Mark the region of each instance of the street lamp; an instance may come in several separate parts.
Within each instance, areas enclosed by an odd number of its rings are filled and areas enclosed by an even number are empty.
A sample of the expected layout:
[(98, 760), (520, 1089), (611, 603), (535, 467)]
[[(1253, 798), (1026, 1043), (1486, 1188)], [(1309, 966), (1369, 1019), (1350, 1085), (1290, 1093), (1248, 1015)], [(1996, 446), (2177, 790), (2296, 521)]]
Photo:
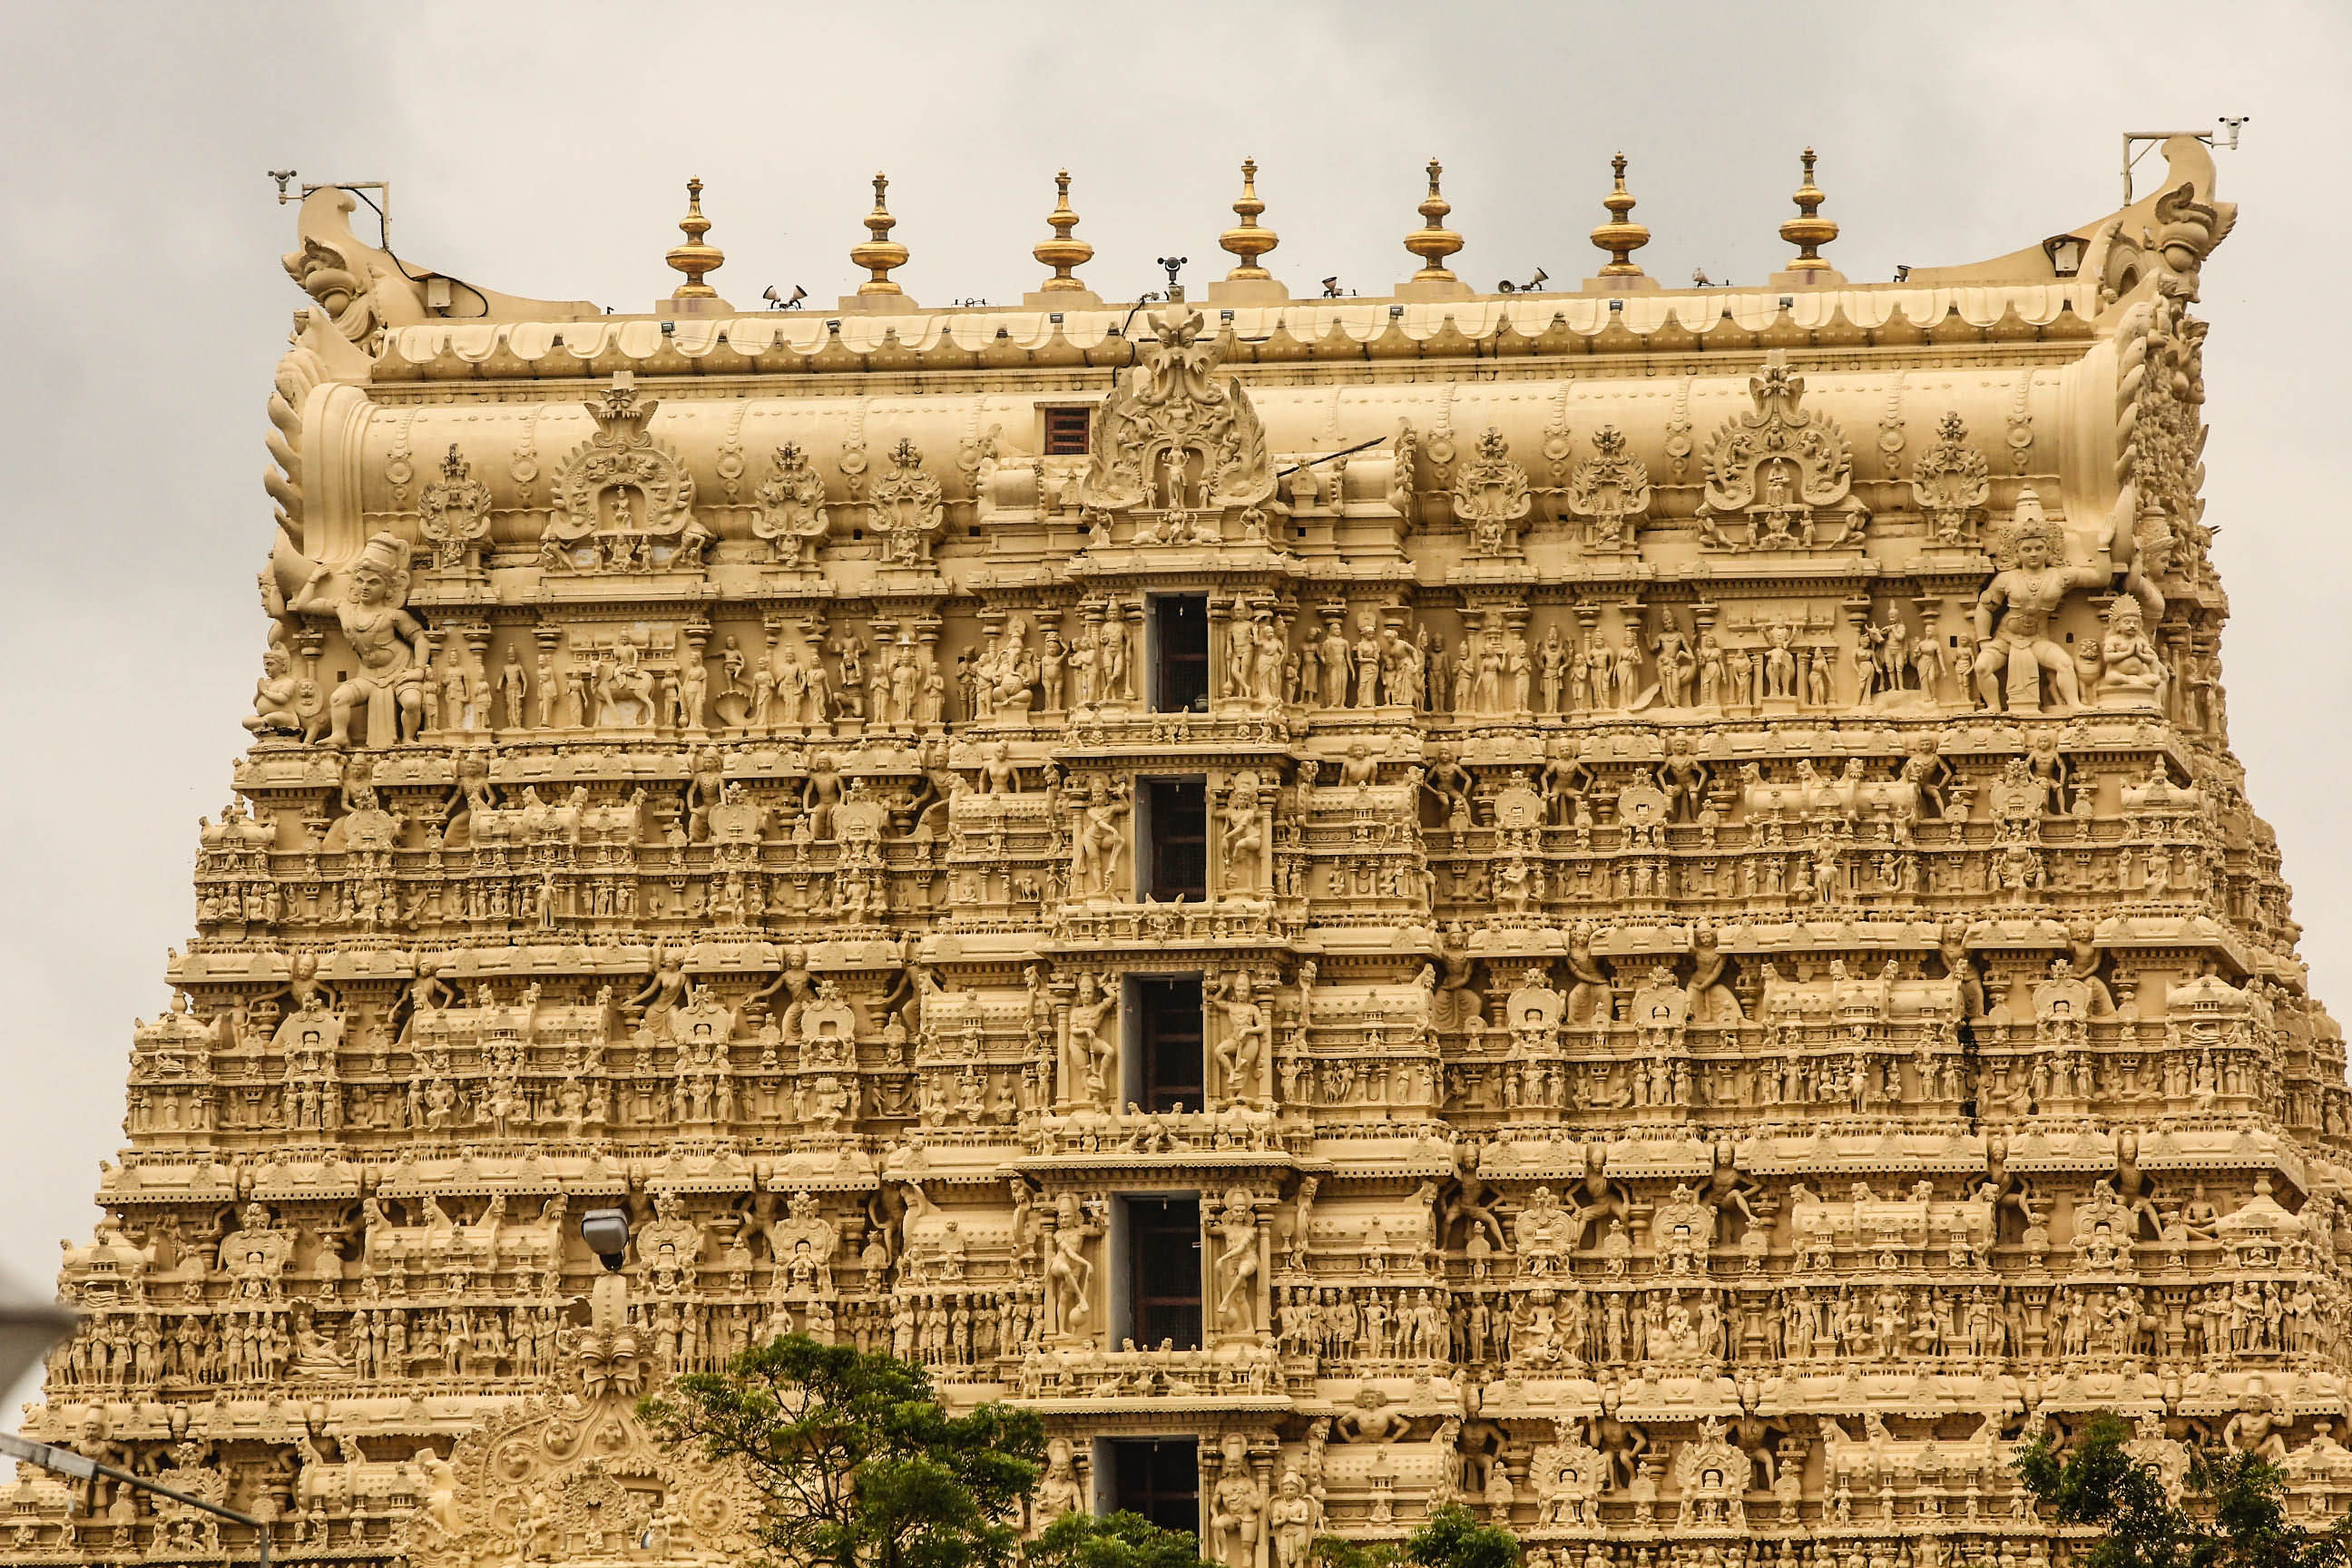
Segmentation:
[[(75, 1450), (8, 1434), (0, 1434), (0, 1455), (17, 1458), (74, 1480), (89, 1481), (102, 1477), (142, 1492), (160, 1496), (254, 1531), (258, 1568), (268, 1568), (269, 1529), (262, 1521), (214, 1504), (98, 1461)], [(37, 1363), (49, 1348), (73, 1331), (77, 1314), (49, 1303), (22, 1301), (0, 1303), (0, 1389), (13, 1385)]]

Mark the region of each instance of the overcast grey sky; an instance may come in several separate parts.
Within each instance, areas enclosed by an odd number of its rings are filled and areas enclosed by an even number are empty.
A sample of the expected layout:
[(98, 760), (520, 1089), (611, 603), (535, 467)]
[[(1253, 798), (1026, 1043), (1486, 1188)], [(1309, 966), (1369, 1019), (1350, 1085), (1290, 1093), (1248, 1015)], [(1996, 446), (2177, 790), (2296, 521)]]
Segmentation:
[(263, 171), (394, 183), (393, 245), (404, 257), (502, 290), (641, 309), (676, 280), (663, 265), (688, 174), (704, 177), (723, 295), (752, 306), (765, 284), (842, 293), (875, 169), (887, 169), (916, 298), (1012, 300), (1034, 282), (1055, 167), (1068, 165), (1099, 292), (1127, 297), (1159, 281), (1152, 258), (1182, 253), (1209, 278), (1244, 154), (1258, 158), (1276, 272), (1303, 293), (1330, 272), (1370, 294), (1404, 277), (1424, 160), (1442, 156), (1468, 279), (1588, 276), (1610, 153), (1626, 151), (1654, 275), (1756, 280), (1786, 253), (1775, 236), (1809, 141), (1842, 236), (1828, 255), (1853, 279), (2005, 253), (2117, 205), (2119, 134), (2252, 115), (2242, 151), (2218, 155), (2221, 194), (2243, 205), (2238, 230), (2207, 269), (2210, 518), (2237, 616), (2225, 645), (2234, 740), (2258, 806), (2279, 827), (2320, 992), (2352, 1015), (2352, 829), (2344, 814), (2346, 492), (2323, 479), (2347, 440), (2340, 359), (2352, 8), (2340, 4), (1938, 5), (1311, 4), (815, 5), (42, 5), (17, 0), (0, 19), (0, 305), (14, 369), (0, 394), (10, 495), (0, 627), (14, 763), (0, 777), (0, 994), (7, 999), (0, 1137), (14, 1190), (0, 1206), (0, 1269), (47, 1285), (59, 1237), (87, 1234), (97, 1162), (116, 1148), (131, 1019), (164, 1007), (163, 949), (188, 937), (195, 819), (223, 805), (263, 639), (252, 581), (272, 531), (261, 479), (268, 376), (300, 296), (278, 267), (294, 230)]

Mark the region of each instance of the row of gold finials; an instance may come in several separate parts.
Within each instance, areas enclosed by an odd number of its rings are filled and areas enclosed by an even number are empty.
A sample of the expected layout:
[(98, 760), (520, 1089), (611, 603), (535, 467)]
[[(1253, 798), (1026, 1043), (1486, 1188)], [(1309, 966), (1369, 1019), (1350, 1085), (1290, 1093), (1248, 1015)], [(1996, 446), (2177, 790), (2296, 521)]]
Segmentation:
[[(1443, 225), (1452, 207), (1441, 194), (1442, 164), (1433, 157), (1427, 164), (1428, 194), (1416, 209), (1425, 221), (1403, 238), (1404, 247), (1423, 262), (1411, 282), (1444, 284), (1458, 281), (1445, 263), (1465, 243), (1460, 233)], [(1605, 279), (1644, 276), (1631, 253), (1650, 242), (1650, 231), (1630, 216), (1637, 200), (1625, 188), (1626, 158), (1621, 152), (1612, 158), (1613, 189), (1601, 200), (1610, 218), (1591, 231), (1591, 244), (1611, 255), (1598, 274)], [(1257, 222), (1266, 205), (1255, 191), (1255, 160), (1242, 163), (1243, 193), (1232, 206), (1240, 222), (1221, 233), (1220, 247), (1238, 259), (1225, 279), (1233, 282), (1265, 281), (1273, 277), (1261, 259), (1278, 246), (1277, 232)], [(1070, 174), (1064, 169), (1056, 174), (1057, 204), (1046, 220), (1054, 233), (1032, 249), (1036, 261), (1054, 269), (1039, 287), (1039, 292), (1087, 291), (1074, 270), (1093, 258), (1094, 247), (1073, 235), (1080, 217), (1069, 205)], [(870, 237), (848, 251), (853, 264), (871, 273), (857, 289), (862, 296), (898, 295), (904, 291), (889, 274), (909, 260), (908, 247), (889, 237), (898, 221), (886, 207), (887, 177), (878, 172), (874, 178), (875, 205), (863, 222)], [(1803, 181), (1792, 196), (1801, 215), (1779, 226), (1780, 237), (1800, 249), (1786, 269), (1798, 274), (1830, 270), (1818, 248), (1837, 237), (1838, 225), (1818, 214), (1826, 194), (1814, 184), (1815, 152), (1809, 146), (1802, 152)], [(689, 212), (679, 223), (688, 241), (666, 253), (667, 264), (687, 276), (673, 298), (713, 298), (717, 291), (703, 279), (724, 263), (724, 251), (704, 240), (711, 223), (700, 211), (701, 180), (688, 180)]]

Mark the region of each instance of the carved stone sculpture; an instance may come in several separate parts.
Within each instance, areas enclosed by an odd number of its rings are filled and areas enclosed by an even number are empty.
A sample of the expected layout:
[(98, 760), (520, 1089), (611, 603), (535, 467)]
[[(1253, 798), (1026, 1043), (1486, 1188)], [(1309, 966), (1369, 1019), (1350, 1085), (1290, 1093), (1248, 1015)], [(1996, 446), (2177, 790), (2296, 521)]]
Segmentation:
[[(2074, 278), (2034, 244), (1930, 283), (1849, 284), (1827, 268), (1819, 211), (1791, 219), (1799, 266), (1764, 289), (1648, 290), (1631, 259), (1590, 291), (1291, 300), (1262, 275), (1208, 302), (922, 312), (884, 279), (833, 314), (738, 314), (700, 294), (634, 316), (483, 291), (454, 316), (427, 304), (433, 276), (355, 239), (331, 187), (308, 197), (289, 267), (306, 315), (269, 387), (265, 651), (230, 806), (195, 827), (193, 935), (171, 962), (172, 1006), (131, 1029), (121, 1156), (102, 1169), (95, 1235), (60, 1252), (59, 1289), (79, 1313), (26, 1430), (268, 1521), (277, 1562), (484, 1567), (733, 1562), (755, 1552), (749, 1479), (646, 1438), (635, 1400), (786, 1331), (918, 1362), (950, 1402), (1027, 1404), (1050, 1437), (1028, 1524), (1132, 1501), (1132, 1438), (1194, 1482), (1196, 1534), (1229, 1568), (1309, 1568), (1319, 1537), (1393, 1541), (1455, 1500), (1520, 1536), (1531, 1568), (2035, 1568), (2064, 1549), (2015, 1484), (2020, 1445), (2118, 1409), (2168, 1480), (2200, 1441), (2268, 1458), (2296, 1518), (2345, 1511), (2352, 1118), (2342, 1032), (2311, 994), (2276, 847), (2231, 744), (2201, 478), (2201, 268), (2232, 220), (2202, 144), (2178, 139), (2158, 192), (2078, 231)], [(255, 1543), (189, 1506), (31, 1479), (0, 1531), (5, 1563), (243, 1560)], [(610, 1271), (577, 1235), (585, 1208), (623, 1208), (631, 1237)], [(1458, 243), (1433, 184), (1413, 245), (1435, 272)]]
[(1971, 663), (1979, 697), (1990, 709), (2031, 712), (2042, 710), (2044, 677), (2057, 706), (2070, 708), (2079, 705), (2079, 686), (2070, 654), (2050, 637), (2051, 623), (2068, 595), (2077, 589), (2103, 584), (2108, 574), (2095, 568), (2071, 566), (2063, 557), (2063, 536), (2042, 511), (2033, 491), (2022, 490), (2003, 552), (2004, 564), (1980, 595), (1975, 612), (1976, 647)]
[(787, 441), (775, 448), (771, 475), (755, 494), (761, 508), (751, 525), (754, 535), (769, 542), (772, 559), (784, 566), (813, 567), (818, 563), (818, 549), (830, 530), (824, 481), (798, 444)]

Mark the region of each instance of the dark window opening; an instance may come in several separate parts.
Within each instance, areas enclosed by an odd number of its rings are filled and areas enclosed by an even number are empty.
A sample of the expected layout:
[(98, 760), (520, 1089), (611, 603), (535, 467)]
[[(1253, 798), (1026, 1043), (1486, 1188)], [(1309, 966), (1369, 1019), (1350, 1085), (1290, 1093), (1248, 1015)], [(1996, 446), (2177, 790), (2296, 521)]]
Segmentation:
[(1144, 780), (1144, 830), (1148, 837), (1146, 896), (1158, 901), (1201, 900), (1205, 899), (1206, 823), (1205, 811), (1205, 780), (1197, 778)]
[(1135, 1030), (1139, 1067), (1136, 1098), (1152, 1113), (1172, 1112), (1184, 1106), (1197, 1111), (1204, 1107), (1202, 987), (1198, 975), (1174, 978), (1139, 978), (1134, 981)]
[(1196, 1536), (1200, 1528), (1198, 1441), (1193, 1438), (1112, 1440), (1112, 1505), (1115, 1510), (1137, 1512), (1162, 1529)]
[(1156, 711), (1208, 711), (1209, 642), (1206, 601), (1204, 595), (1157, 595), (1151, 599), (1152, 705)]
[(1090, 407), (1049, 407), (1044, 410), (1044, 452), (1050, 456), (1086, 455), (1089, 450)]
[(1202, 1317), (1200, 1205), (1196, 1198), (1157, 1200), (1128, 1199), (1130, 1319), (1135, 1341), (1139, 1348), (1156, 1349), (1165, 1342), (1181, 1351), (1200, 1349)]

